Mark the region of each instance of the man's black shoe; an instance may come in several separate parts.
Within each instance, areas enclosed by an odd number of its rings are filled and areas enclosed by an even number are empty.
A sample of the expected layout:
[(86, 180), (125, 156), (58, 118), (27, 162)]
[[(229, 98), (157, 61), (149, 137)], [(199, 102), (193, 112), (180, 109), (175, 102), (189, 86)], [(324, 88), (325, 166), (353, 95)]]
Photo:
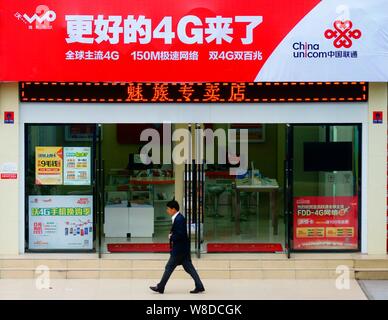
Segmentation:
[(204, 288), (195, 288), (194, 290), (190, 291), (190, 293), (195, 294), (202, 292), (206, 291), (205, 290)]
[(164, 290), (160, 289), (156, 286), (150, 286), (150, 289), (153, 291), (163, 294), (164, 292)]

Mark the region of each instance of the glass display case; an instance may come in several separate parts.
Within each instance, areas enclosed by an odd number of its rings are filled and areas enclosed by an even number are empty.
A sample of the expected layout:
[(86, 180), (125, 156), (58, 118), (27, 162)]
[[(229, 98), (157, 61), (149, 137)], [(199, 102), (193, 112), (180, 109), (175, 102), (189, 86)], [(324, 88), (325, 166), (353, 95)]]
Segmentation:
[(175, 180), (171, 177), (150, 177), (148, 178), (134, 178), (130, 180), (129, 191), (129, 200), (130, 206), (137, 205), (148, 204), (153, 206), (155, 215), (155, 224), (171, 223), (171, 219), (166, 215), (166, 203), (174, 198)]
[(106, 181), (107, 181), (105, 188), (105, 200), (106, 204), (118, 204), (126, 201), (129, 207), (132, 204), (146, 204), (155, 206), (155, 203), (165, 202), (166, 203), (174, 198), (174, 188), (175, 180), (172, 174), (171, 170), (135, 170), (131, 172), (127, 170), (111, 170), (108, 174)]

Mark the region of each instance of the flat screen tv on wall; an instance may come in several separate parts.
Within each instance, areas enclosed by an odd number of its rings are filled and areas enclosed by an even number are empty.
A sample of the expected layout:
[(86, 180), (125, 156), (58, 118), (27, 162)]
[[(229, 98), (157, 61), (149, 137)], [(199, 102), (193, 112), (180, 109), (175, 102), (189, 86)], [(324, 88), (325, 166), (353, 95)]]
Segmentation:
[(324, 171), (328, 172), (337, 171), (353, 171), (353, 146), (352, 142), (304, 142), (304, 171)]

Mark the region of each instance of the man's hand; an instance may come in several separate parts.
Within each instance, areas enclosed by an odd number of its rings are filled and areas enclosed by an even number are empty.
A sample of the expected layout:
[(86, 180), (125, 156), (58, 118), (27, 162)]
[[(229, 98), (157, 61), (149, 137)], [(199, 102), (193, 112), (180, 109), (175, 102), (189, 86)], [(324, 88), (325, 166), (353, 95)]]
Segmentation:
[(168, 238), (171, 239), (172, 234), (170, 232)]

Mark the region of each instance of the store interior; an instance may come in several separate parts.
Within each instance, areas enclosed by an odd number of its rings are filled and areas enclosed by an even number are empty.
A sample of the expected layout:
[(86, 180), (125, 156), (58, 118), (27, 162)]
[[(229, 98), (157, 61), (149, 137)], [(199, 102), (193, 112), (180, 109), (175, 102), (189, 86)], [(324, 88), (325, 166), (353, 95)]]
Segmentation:
[[(274, 192), (256, 192), (244, 191), (240, 192), (239, 207), (240, 207), (239, 230), (236, 230), (236, 218), (232, 186), (236, 181), (236, 177), (229, 174), (229, 167), (224, 164), (219, 164), (216, 151), (214, 163), (205, 165), (205, 183), (204, 216), (202, 228), (203, 241), (201, 250), (206, 251), (208, 243), (275, 243), (284, 245), (284, 225), (283, 214), (285, 131), (285, 126), (274, 124), (261, 125), (205, 124), (205, 128), (214, 130), (221, 129), (227, 134), (227, 130), (233, 128), (247, 128), (251, 134), (248, 144), (248, 174), (254, 170), (258, 184), (275, 185)], [(154, 124), (133, 125), (129, 124), (103, 124), (102, 129), (103, 135), (102, 144), (103, 156), (105, 163), (106, 182), (105, 189), (106, 197), (104, 235), (104, 249), (109, 252), (109, 244), (138, 243), (167, 243), (171, 222), (165, 211), (167, 201), (174, 199), (175, 184), (174, 165), (151, 165), (147, 167), (133, 162), (145, 142), (140, 142), (140, 131), (149, 128), (159, 130), (162, 125)], [(219, 145), (219, 141), (215, 138), (214, 149), (224, 150), (225, 146)], [(271, 222), (274, 214), (277, 219), (276, 233)], [(247, 175), (240, 181), (249, 179)]]

